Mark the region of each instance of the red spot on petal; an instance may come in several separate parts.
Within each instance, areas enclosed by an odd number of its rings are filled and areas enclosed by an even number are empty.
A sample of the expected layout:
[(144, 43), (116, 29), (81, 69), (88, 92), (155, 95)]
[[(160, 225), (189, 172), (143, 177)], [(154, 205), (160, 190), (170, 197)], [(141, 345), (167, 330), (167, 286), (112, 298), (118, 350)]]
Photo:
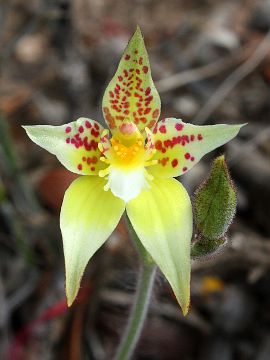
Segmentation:
[(80, 172), (82, 169), (82, 164), (78, 164), (78, 165), (77, 167)]
[(179, 123), (178, 122), (175, 126), (175, 128), (177, 131), (181, 131), (183, 128), (183, 124)]
[(71, 127), (69, 126), (67, 127), (66, 127), (65, 131), (66, 133), (70, 133), (71, 131)]
[(70, 138), (67, 138), (66, 140), (66, 144), (67, 142), (69, 145), (70, 141)]
[(157, 109), (155, 109), (152, 114), (153, 119), (154, 118), (157, 118), (159, 115), (159, 110)]
[(83, 126), (80, 126), (78, 129), (79, 132), (82, 133), (84, 132), (84, 130)]
[(153, 100), (153, 96), (150, 96), (146, 98), (145, 101), (150, 102)]
[(187, 167), (183, 167), (182, 171), (185, 172), (187, 171)]
[(162, 133), (166, 133), (166, 126), (165, 125), (162, 125), (159, 127), (159, 131)]
[(152, 108), (146, 108), (144, 111), (144, 113), (145, 115), (150, 113), (151, 109)]
[(155, 148), (158, 150), (162, 150), (162, 144), (161, 140), (157, 140), (155, 144)]
[(197, 137), (200, 142), (203, 138), (201, 134), (197, 134), (199, 135)]
[(143, 66), (143, 72), (146, 74), (148, 71), (148, 67), (147, 66)]
[(85, 124), (86, 128), (91, 128), (92, 126), (90, 122), (88, 121), (86, 121)]
[(171, 163), (172, 167), (175, 168), (178, 164), (178, 160), (177, 159), (173, 159)]
[(91, 171), (95, 171), (95, 167), (91, 167)]
[(147, 87), (146, 91), (145, 89), (145, 95), (148, 96), (149, 96), (151, 92), (151, 88), (150, 87)]
[(184, 157), (185, 155), (185, 159), (189, 159), (190, 158), (190, 154), (189, 153), (185, 153)]
[(125, 60), (129, 60), (130, 59), (130, 55), (126, 54), (125, 59)]

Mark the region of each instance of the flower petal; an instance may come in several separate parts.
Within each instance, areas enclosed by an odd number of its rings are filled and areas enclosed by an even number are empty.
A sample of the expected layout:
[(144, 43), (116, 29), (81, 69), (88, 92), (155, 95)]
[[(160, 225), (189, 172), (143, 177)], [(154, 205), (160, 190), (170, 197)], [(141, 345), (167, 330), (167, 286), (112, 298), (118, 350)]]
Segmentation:
[(98, 144), (103, 127), (97, 122), (93, 120), (85, 118), (79, 118), (78, 120), (61, 126), (51, 126), (47, 125), (27, 126), (23, 127), (32, 141), (56, 156), (63, 165), (69, 170), (75, 173), (85, 175), (93, 175), (98, 174), (99, 170), (103, 169), (106, 166), (99, 160), (101, 154), (98, 148)]
[(238, 133), (241, 127), (246, 124), (236, 125), (220, 125), (198, 126), (182, 122), (181, 120), (173, 118), (167, 118), (158, 123), (157, 127), (152, 131), (155, 135), (155, 147), (157, 151), (153, 158), (159, 161), (157, 165), (149, 167), (150, 172), (154, 175), (160, 177), (173, 177), (181, 175), (191, 169), (204, 155), (234, 138)]
[(115, 197), (110, 191), (105, 192), (103, 188), (105, 183), (103, 179), (96, 177), (85, 176), (77, 179), (72, 183), (66, 192), (62, 206), (60, 218), (60, 223), (63, 239), (65, 261), (66, 273), (66, 290), (68, 305), (72, 304), (77, 294), (82, 276), (85, 268), (89, 260), (92, 256), (108, 238), (118, 223), (125, 208), (124, 202), (120, 199)]
[(116, 72), (113, 78), (106, 89), (103, 99), (103, 111), (105, 120), (112, 131), (116, 130), (124, 122), (134, 122), (141, 131), (146, 127), (151, 128), (157, 122), (160, 112), (160, 98), (152, 80), (148, 56), (140, 29), (138, 27), (124, 52)]
[(184, 314), (188, 312), (190, 293), (190, 245), (192, 233), (192, 211), (190, 199), (184, 187), (175, 179), (154, 179), (151, 183), (151, 190), (143, 190), (138, 197), (130, 201), (127, 205), (127, 213), (132, 224), (139, 238), (146, 249), (160, 268), (169, 282), (181, 307)]
[(149, 188), (149, 185), (147, 179), (149, 176), (144, 168), (145, 167), (139, 167), (133, 170), (128, 171), (122, 170), (111, 165), (110, 170), (108, 177), (108, 181), (105, 187), (106, 190), (110, 189), (114, 195), (127, 202), (136, 197), (137, 197), (143, 188)]

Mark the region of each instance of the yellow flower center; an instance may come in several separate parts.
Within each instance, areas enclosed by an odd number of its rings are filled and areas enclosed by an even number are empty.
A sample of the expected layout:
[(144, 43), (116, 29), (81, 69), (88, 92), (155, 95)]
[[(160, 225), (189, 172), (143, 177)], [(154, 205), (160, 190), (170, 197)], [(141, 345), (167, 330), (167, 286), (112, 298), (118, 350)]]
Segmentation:
[(119, 129), (119, 131), (115, 132), (112, 138), (109, 141), (108, 135), (108, 131), (104, 130), (99, 144), (99, 148), (103, 155), (100, 159), (109, 165), (109, 167), (100, 171), (99, 176), (103, 177), (108, 174), (111, 166), (126, 171), (130, 171), (139, 167), (145, 167), (156, 164), (158, 161), (151, 159), (156, 151), (154, 147), (153, 135), (148, 128), (146, 131), (147, 138), (145, 139), (134, 124), (130, 123), (124, 124)]

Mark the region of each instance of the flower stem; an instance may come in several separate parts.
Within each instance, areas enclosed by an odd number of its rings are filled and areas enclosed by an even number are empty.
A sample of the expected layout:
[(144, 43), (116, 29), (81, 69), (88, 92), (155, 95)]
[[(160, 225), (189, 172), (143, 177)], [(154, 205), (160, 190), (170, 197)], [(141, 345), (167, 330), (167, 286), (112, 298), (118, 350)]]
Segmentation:
[(129, 231), (135, 243), (140, 256), (141, 263), (139, 276), (135, 300), (128, 324), (125, 332), (121, 341), (114, 360), (126, 360), (130, 359), (133, 353), (140, 336), (143, 327), (144, 321), (146, 317), (154, 282), (156, 267), (152, 260), (148, 256), (145, 249), (144, 249), (131, 226), (129, 220), (127, 220)]

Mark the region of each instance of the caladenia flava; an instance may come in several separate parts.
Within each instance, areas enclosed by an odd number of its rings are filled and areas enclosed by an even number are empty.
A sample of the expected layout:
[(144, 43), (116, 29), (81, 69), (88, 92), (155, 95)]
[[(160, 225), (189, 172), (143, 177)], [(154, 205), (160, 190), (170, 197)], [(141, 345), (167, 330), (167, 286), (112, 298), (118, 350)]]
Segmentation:
[(73, 122), (60, 126), (41, 125), (24, 127), (31, 140), (56, 156), (67, 169), (82, 176), (75, 180), (66, 191), (61, 210), (60, 223), (63, 238), (66, 274), (66, 291), (68, 306), (72, 304), (77, 294), (82, 276), (88, 261), (108, 238), (115, 228), (125, 210), (131, 224), (144, 248), (162, 272), (170, 284), (185, 316), (188, 312), (190, 297), (190, 253), (192, 233), (192, 209), (189, 196), (184, 187), (175, 178), (188, 171), (207, 153), (229, 141), (237, 135), (242, 125), (228, 125), (196, 126), (175, 118), (167, 118), (158, 122), (160, 114), (160, 99), (152, 79), (148, 57), (141, 32), (138, 28), (131, 39), (123, 55), (115, 75), (105, 90), (102, 107), (105, 120), (110, 130), (103, 128), (97, 121), (83, 117)]

